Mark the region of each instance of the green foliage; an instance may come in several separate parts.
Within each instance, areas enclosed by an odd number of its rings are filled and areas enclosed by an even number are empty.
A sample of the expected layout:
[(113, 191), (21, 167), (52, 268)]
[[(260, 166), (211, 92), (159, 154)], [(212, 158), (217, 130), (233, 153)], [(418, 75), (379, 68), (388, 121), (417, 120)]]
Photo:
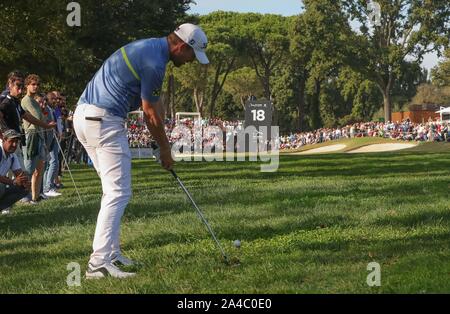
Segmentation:
[(217, 100), (216, 108), (216, 112), (217, 112), (215, 116), (224, 120), (234, 121), (237, 120), (245, 120), (245, 114), (243, 108), (238, 101), (236, 103), (235, 97), (230, 93), (223, 91), (219, 96)]
[(253, 95), (258, 98), (262, 96), (263, 92), (260, 82), (257, 77), (255, 70), (249, 67), (243, 67), (238, 69), (237, 69), (230, 73), (227, 78), (224, 85), (224, 90), (232, 95), (235, 103), (239, 104), (243, 107), (245, 106), (245, 102), (249, 97)]
[[(349, 43), (352, 35), (349, 23), (347, 18), (344, 14), (341, 5), (340, 1), (322, 0), (318, 1), (304, 1), (305, 8), (305, 12), (296, 19), (292, 33), (293, 39), (290, 50), (298, 64), (300, 74), (302, 79), (306, 81), (306, 89), (307, 99), (309, 100), (308, 113), (311, 129), (318, 129), (322, 124), (322, 117), (328, 117), (329, 105), (326, 109), (321, 104), (321, 98), (326, 100), (326, 96), (321, 96), (322, 85), (328, 78), (337, 77), (340, 68), (346, 63), (346, 55), (348, 55)], [(331, 120), (327, 118), (327, 125), (333, 124), (335, 119), (333, 117)], [(321, 113), (321, 109), (326, 110)]]
[(412, 100), (412, 104), (435, 104), (445, 106), (450, 106), (450, 86), (441, 87), (430, 84), (423, 84), (418, 87), (418, 91)]
[(370, 121), (375, 112), (379, 109), (382, 103), (382, 98), (375, 83), (365, 79), (361, 74), (353, 70), (348, 66), (341, 71), (337, 84), (341, 91), (341, 95), (350, 108), (350, 116), (343, 120), (340, 124), (348, 124), (348, 121)]
[[(448, 46), (450, 10), (447, 1), (399, 0), (379, 0), (382, 9), (381, 26), (372, 27), (368, 22), (367, 0), (303, 0), (304, 10), (301, 15), (290, 17), (268, 14), (225, 12), (219, 11), (203, 16), (186, 16), (185, 12), (193, 1), (145, 0), (79, 1), (82, 10), (81, 27), (70, 27), (66, 25), (67, 3), (55, 0), (44, 0), (37, 2), (7, 0), (0, 3), (0, 10), (4, 12), (0, 24), (0, 77), (4, 79), (9, 71), (16, 69), (41, 75), (44, 89), (60, 89), (66, 92), (69, 104), (74, 105), (88, 81), (106, 58), (119, 47), (135, 39), (164, 36), (182, 22), (200, 23), (209, 38), (207, 53), (211, 63), (207, 67), (194, 63), (175, 69), (169, 64), (161, 98), (172, 116), (177, 111), (199, 111), (204, 116), (232, 117), (238, 115), (249, 95), (273, 100), (275, 110), (274, 119), (283, 131), (302, 131), (337, 125), (347, 121), (366, 121), (377, 117), (376, 113), (384, 101), (386, 115), (394, 108), (405, 108), (417, 92), (417, 86), (426, 82), (427, 74), (420, 66), (424, 53)], [(433, 84), (437, 86), (449, 85), (450, 53), (447, 49), (444, 60), (432, 72)], [(439, 104), (446, 101), (444, 88), (443, 94), (424, 96), (419, 93), (418, 98), (440, 97)], [(353, 31), (349, 24), (353, 18), (361, 23), (360, 31)]]
[(272, 90), (274, 97), (274, 106), (275, 108), (274, 123), (280, 127), (280, 132), (287, 133), (296, 130), (300, 131), (302, 128), (299, 124), (300, 119), (305, 119), (304, 112), (299, 110), (298, 106), (296, 106), (296, 100), (300, 98), (298, 94), (299, 74), (296, 72), (297, 68), (292, 60), (286, 60), (283, 66), (277, 67), (274, 72), (273, 86)]
[(447, 49), (444, 54), (444, 59), (440, 62), (438, 66), (433, 69), (431, 73), (432, 77), (432, 81), (434, 85), (441, 86), (450, 86), (450, 49)]
[(207, 100), (209, 108), (209, 116), (213, 118), (215, 111), (216, 101), (222, 91), (226, 80), (229, 73), (235, 68), (237, 61), (242, 53), (242, 39), (239, 28), (239, 24), (235, 22), (239, 15), (238, 13), (217, 11), (201, 17), (199, 22), (208, 36), (208, 44), (207, 53), (210, 60), (209, 71), (210, 72), (207, 95)]
[(194, 100), (196, 110), (195, 111), (200, 113), (203, 116), (206, 103), (206, 98), (208, 79), (208, 67), (202, 65), (197, 62), (186, 64), (178, 68), (173, 68), (173, 74), (176, 81), (179, 82), (181, 87), (190, 91)]
[(364, 76), (377, 84), (384, 97), (385, 111), (385, 119), (390, 121), (392, 105), (392, 91), (396, 82), (403, 73), (403, 66), (407, 56), (420, 62), (427, 52), (438, 51), (449, 44), (450, 32), (448, 25), (450, 21), (450, 7), (447, 0), (428, 1), (418, 0), (376, 0), (381, 7), (381, 26), (370, 26), (369, 19), (368, 2), (364, 0), (343, 0), (345, 6), (352, 19), (357, 20), (361, 25), (354, 52), (355, 66)]
[(283, 60), (288, 50), (289, 44), (288, 32), (290, 19), (279, 15), (267, 14), (263, 15), (254, 13), (247, 13), (239, 15), (238, 23), (242, 36), (244, 50), (264, 89), (264, 97), (271, 100), (272, 94), (272, 75), (274, 70)]
[(19, 69), (27, 73), (35, 73), (40, 75), (46, 85), (51, 89), (60, 89), (68, 95), (69, 104), (74, 104), (84, 88), (87, 82), (106, 58), (121, 46), (135, 39), (167, 35), (184, 16), (184, 12), (188, 9), (191, 0), (174, 1), (164, 0), (147, 1), (143, 0), (126, 0), (100, 1), (80, 0), (81, 12), (81, 27), (69, 27), (66, 22), (66, 18), (69, 13), (66, 9), (68, 2), (57, 0), (30, 1), (20, 0), (12, 1), (8, 0), (0, 2), (0, 10), (2, 14), (0, 21), (0, 77), (2, 81), (12, 69)]

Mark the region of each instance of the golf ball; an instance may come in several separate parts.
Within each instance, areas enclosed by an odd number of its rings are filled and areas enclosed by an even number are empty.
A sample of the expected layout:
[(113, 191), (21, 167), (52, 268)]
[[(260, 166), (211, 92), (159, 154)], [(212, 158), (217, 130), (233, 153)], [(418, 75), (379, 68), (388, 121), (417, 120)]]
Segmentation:
[(241, 246), (241, 241), (239, 240), (235, 240), (234, 242), (234, 246), (238, 248)]

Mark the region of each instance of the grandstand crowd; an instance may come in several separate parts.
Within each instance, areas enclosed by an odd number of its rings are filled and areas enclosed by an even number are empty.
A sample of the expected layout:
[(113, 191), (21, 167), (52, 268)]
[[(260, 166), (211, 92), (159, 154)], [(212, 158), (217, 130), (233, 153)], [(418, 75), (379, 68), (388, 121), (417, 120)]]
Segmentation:
[[(408, 119), (401, 122), (368, 122), (358, 123), (336, 128), (322, 128), (314, 131), (297, 133), (293, 133), (281, 136), (278, 139), (280, 149), (297, 149), (305, 145), (315, 144), (335, 140), (346, 138), (367, 137), (378, 137), (406, 141), (427, 141), (446, 142), (450, 141), (450, 129), (448, 123), (442, 123), (438, 121), (430, 121), (423, 123), (413, 123)], [(185, 126), (192, 132), (195, 123), (199, 123), (202, 127), (217, 126), (224, 132), (227, 141), (230, 136), (235, 136), (243, 127), (242, 121), (227, 121), (219, 119), (202, 119), (198, 120), (184, 119), (178, 123)], [(129, 131), (128, 135), (130, 147), (139, 148), (149, 147), (152, 140), (151, 135), (140, 119), (135, 120), (129, 120)], [(166, 119), (165, 124), (166, 133), (172, 145), (179, 140), (185, 135), (173, 131), (177, 121)], [(214, 141), (215, 134), (210, 134), (203, 137), (203, 147), (208, 147), (218, 143)], [(220, 145), (215, 149), (223, 149)], [(192, 144), (194, 140), (192, 136), (191, 140)]]
[[(173, 119), (164, 119), (165, 131), (171, 145), (175, 143), (186, 146), (190, 146), (194, 143), (195, 139), (193, 135), (195, 130), (204, 130), (205, 127), (213, 126), (217, 127), (215, 132), (206, 133), (204, 132), (200, 135), (202, 143), (201, 146), (205, 150), (210, 150), (213, 152), (216, 150), (223, 150), (224, 147), (223, 142), (217, 141), (218, 136), (216, 132), (221, 132), (226, 141), (231, 137), (236, 136), (239, 131), (244, 127), (241, 121), (227, 121), (215, 118), (213, 119), (187, 119), (180, 119), (178, 122)], [(144, 123), (142, 118), (138, 117), (138, 118), (128, 120), (128, 136), (129, 146), (132, 148), (149, 148), (153, 139), (151, 135)]]
[(280, 149), (296, 149), (305, 145), (314, 144), (345, 138), (366, 137), (379, 137), (397, 140), (408, 141), (427, 141), (446, 142), (450, 141), (450, 131), (448, 123), (442, 123), (438, 121), (429, 121), (425, 123), (413, 123), (408, 119), (401, 122), (390, 122), (386, 123), (380, 122), (373, 122), (357, 123), (338, 128), (324, 128), (309, 132), (291, 134), (280, 137)]

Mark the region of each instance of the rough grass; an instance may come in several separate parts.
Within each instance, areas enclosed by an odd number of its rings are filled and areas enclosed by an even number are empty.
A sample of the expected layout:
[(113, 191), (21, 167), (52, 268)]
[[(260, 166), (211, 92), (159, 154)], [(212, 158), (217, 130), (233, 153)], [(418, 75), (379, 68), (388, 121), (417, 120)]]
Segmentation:
[[(229, 255), (241, 260), (240, 267), (230, 267), (222, 263), (220, 253), (180, 188), (171, 176), (149, 159), (133, 162), (133, 198), (126, 211), (122, 224), (122, 248), (126, 255), (143, 263), (136, 278), (124, 280), (107, 279), (87, 282), (84, 277), (101, 196), (100, 182), (92, 169), (73, 165), (73, 173), (85, 204), (80, 204), (67, 173), (63, 197), (43, 202), (35, 207), (15, 206), (13, 215), (0, 217), (0, 293), (426, 293), (450, 291), (450, 211), (449, 206), (450, 152), (429, 153), (419, 152), (357, 155), (339, 154), (308, 156), (282, 156), (279, 170), (274, 173), (261, 173), (258, 162), (177, 163), (176, 170), (207, 217)], [(70, 272), (66, 268), (69, 262), (79, 262), (82, 271), (81, 287), (68, 287), (65, 280)], [(366, 283), (369, 262), (378, 262), (381, 267), (381, 287), (369, 287)], [(233, 248), (232, 241), (241, 239), (241, 249)]]

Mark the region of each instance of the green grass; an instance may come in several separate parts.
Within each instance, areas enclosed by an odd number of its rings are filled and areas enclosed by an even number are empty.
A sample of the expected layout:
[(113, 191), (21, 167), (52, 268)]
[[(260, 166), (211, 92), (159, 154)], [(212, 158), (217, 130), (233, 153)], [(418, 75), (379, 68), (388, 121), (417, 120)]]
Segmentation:
[[(443, 150), (437, 154), (424, 151), (414, 152), (367, 154), (336, 154), (309, 156), (281, 156), (279, 171), (272, 173), (261, 173), (257, 162), (178, 163), (176, 170), (209, 220), (228, 254), (241, 260), (240, 267), (230, 267), (222, 264), (220, 253), (183, 193), (171, 176), (150, 160), (133, 161), (133, 196), (122, 221), (122, 248), (126, 256), (143, 262), (137, 277), (125, 280), (106, 279), (88, 282), (84, 277), (101, 196), (100, 182), (93, 170), (73, 165), (73, 172), (85, 205), (80, 205), (67, 173), (65, 179), (64, 196), (32, 207), (15, 206), (13, 215), (0, 217), (0, 293), (429, 293), (450, 291), (450, 211), (449, 207), (450, 152)], [(65, 280), (69, 272), (66, 268), (69, 262), (79, 262), (83, 276), (80, 287), (68, 287)], [(369, 287), (366, 283), (368, 263), (376, 261), (381, 265), (381, 287)], [(242, 241), (241, 249), (234, 248), (232, 243), (236, 238)]]

